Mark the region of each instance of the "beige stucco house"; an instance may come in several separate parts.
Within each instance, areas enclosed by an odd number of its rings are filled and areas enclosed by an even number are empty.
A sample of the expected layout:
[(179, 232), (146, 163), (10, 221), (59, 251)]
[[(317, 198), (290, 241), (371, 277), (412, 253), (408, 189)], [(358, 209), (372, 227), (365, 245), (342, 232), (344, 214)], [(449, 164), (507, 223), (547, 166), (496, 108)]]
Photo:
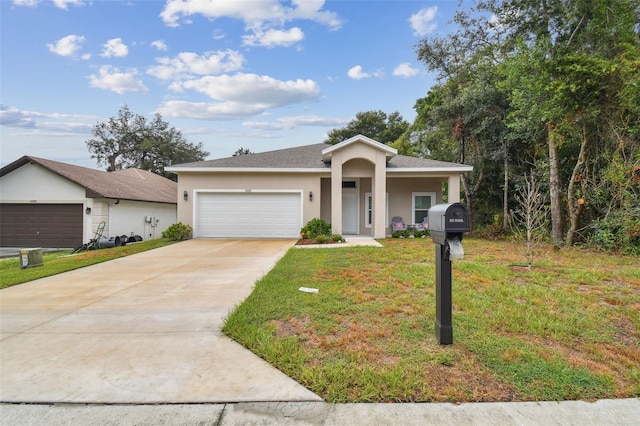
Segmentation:
[(473, 170), (471, 166), (398, 155), (395, 149), (364, 136), (358, 135), (335, 145), (317, 144), (260, 153), (172, 166), (165, 170), (178, 174), (178, 221), (194, 227), (194, 237), (297, 238), (303, 225), (313, 218), (320, 217), (331, 223), (333, 233), (345, 235), (364, 235), (382, 238), (391, 234), (390, 225), (392, 216), (401, 216), (408, 225), (421, 223), (430, 206), (442, 201), (442, 182), (448, 182), (448, 202), (459, 202), (460, 174)]

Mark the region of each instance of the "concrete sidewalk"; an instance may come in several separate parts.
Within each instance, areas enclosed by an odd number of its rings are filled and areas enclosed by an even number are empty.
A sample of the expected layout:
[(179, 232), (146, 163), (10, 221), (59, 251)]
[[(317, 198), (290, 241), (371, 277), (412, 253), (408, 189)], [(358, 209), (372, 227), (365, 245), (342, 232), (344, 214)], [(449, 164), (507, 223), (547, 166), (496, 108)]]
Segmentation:
[(580, 401), (558, 402), (489, 403), (441, 404), (328, 404), (320, 402), (276, 402), (225, 404), (161, 405), (0, 405), (0, 416), (4, 425), (43, 425), (52, 426), (73, 425), (77, 426), (124, 425), (150, 426), (155, 425), (312, 425), (334, 426), (341, 425), (353, 426), (388, 425), (438, 425), (442, 426), (491, 425), (509, 426), (566, 425), (586, 426), (595, 425), (636, 426), (640, 417), (640, 399), (626, 399), (622, 400), (603, 400), (592, 403)]

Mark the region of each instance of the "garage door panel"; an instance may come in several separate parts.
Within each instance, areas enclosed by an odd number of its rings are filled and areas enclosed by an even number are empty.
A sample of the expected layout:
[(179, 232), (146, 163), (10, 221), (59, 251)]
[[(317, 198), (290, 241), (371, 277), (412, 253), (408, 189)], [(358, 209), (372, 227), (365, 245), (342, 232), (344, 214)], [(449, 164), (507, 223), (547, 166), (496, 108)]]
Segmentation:
[(196, 219), (197, 223), (197, 237), (266, 238), (294, 238), (298, 236), (301, 225), (301, 196), (300, 192), (264, 193), (257, 192), (245, 193), (202, 193), (198, 195)]
[(27, 247), (31, 246), (44, 247), (76, 247), (82, 244), (83, 226), (83, 204), (0, 204), (0, 246)]

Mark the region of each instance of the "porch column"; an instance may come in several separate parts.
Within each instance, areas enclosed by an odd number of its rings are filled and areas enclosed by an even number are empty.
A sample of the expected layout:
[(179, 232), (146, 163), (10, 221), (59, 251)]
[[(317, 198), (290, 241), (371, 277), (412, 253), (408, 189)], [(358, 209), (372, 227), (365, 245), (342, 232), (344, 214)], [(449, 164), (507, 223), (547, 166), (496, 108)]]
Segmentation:
[(373, 238), (385, 238), (386, 217), (386, 157), (384, 153), (381, 154), (379, 154), (375, 166), (374, 178), (372, 180), (372, 199), (373, 209), (372, 213), (373, 227)]
[(339, 152), (335, 152), (332, 157), (331, 164), (331, 221), (332, 233), (342, 235), (342, 157)]
[(456, 174), (449, 176), (448, 181), (448, 203), (460, 202), (460, 174)]

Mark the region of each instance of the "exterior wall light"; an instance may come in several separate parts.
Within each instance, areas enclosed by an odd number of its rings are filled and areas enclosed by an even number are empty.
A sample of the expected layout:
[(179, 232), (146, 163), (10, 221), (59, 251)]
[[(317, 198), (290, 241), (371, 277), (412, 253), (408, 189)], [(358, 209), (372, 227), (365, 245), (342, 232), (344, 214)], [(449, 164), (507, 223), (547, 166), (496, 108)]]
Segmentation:
[(183, 194), (184, 200), (187, 201), (188, 201), (188, 191), (185, 190)]
[(313, 193), (311, 190), (309, 193), (309, 201), (313, 201)]
[(91, 214), (92, 210), (91, 207), (87, 207), (85, 211), (86, 214)]

